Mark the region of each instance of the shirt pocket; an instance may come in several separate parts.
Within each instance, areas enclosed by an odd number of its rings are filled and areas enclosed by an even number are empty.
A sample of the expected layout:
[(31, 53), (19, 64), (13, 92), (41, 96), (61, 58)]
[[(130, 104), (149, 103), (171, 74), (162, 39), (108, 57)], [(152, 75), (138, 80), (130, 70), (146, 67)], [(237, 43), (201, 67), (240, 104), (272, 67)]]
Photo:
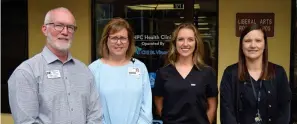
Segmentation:
[(193, 96), (194, 94), (196, 98), (203, 97), (207, 96), (206, 95), (206, 82), (205, 84), (198, 80), (194, 82), (192, 81), (191, 80), (189, 85), (190, 85), (191, 92), (192, 90)]
[(44, 101), (47, 102), (48, 102), (52, 101), (55, 97), (59, 97), (64, 96), (65, 92), (65, 85), (63, 80), (62, 77), (52, 78), (48, 78), (46, 74), (44, 74), (41, 79), (38, 80), (39, 90), (39, 94)]

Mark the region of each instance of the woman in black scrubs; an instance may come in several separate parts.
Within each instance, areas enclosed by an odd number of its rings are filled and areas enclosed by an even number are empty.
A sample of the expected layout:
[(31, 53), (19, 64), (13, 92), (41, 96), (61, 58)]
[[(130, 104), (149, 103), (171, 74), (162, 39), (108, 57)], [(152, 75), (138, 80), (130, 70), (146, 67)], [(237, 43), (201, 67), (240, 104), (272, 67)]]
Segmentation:
[(214, 70), (210, 67), (205, 65), (203, 61), (203, 43), (201, 39), (198, 31), (193, 24), (185, 23), (178, 26), (173, 33), (168, 54), (168, 63), (165, 67), (161, 68), (157, 71), (154, 90), (155, 100), (157, 111), (161, 116), (164, 124), (209, 124), (213, 122), (216, 114), (217, 102), (217, 96), (218, 92), (216, 76)]
[(258, 25), (254, 24), (246, 28), (241, 34), (239, 46), (239, 59), (238, 63), (228, 66), (225, 70), (222, 79), (220, 88), (221, 110), (221, 124), (289, 124), (290, 114), (290, 105), (291, 93), (286, 73), (283, 67), (272, 63), (268, 61), (268, 50), (267, 37), (265, 31)]

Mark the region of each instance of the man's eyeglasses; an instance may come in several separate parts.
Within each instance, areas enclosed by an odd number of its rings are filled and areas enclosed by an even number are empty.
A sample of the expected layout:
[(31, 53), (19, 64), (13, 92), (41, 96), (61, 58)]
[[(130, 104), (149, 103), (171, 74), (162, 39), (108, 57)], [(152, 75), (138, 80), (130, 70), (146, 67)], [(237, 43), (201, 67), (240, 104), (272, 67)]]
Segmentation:
[(74, 33), (77, 29), (77, 27), (73, 25), (68, 25), (60, 24), (50, 23), (45, 24), (48, 25), (53, 25), (55, 30), (60, 31), (64, 30), (65, 27), (67, 27), (67, 31), (71, 33)]
[(113, 43), (117, 43), (117, 42), (119, 39), (121, 43), (127, 43), (128, 42), (128, 38), (126, 37), (124, 37), (120, 36), (122, 37), (113, 36), (109, 36), (110, 42)]

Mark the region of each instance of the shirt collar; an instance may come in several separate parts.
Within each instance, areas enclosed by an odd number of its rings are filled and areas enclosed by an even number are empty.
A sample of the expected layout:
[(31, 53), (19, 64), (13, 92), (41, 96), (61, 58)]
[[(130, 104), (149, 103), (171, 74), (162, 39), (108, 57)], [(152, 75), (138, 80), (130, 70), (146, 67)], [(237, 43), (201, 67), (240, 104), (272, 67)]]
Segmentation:
[[(60, 61), (58, 57), (51, 51), (50, 52), (50, 48), (49, 50), (46, 46), (43, 48), (42, 54), (41, 52), (42, 55), (45, 59), (47, 63), (48, 64), (49, 64), (57, 60)], [(73, 61), (72, 54), (71, 56), (70, 52), (68, 52), (68, 57), (66, 61), (64, 62), (67, 63), (69, 61)]]

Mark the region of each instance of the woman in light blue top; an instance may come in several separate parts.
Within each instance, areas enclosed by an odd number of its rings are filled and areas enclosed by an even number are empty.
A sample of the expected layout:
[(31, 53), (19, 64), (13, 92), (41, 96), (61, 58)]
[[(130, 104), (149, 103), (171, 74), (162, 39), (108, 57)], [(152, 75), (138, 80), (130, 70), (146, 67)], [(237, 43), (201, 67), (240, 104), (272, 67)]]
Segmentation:
[(96, 85), (99, 91), (100, 96), (102, 105), (103, 113), (103, 124), (152, 124), (152, 97), (151, 90), (148, 73), (145, 64), (138, 60), (131, 57), (135, 51), (135, 45), (134, 36), (131, 28), (127, 21), (123, 19), (119, 18), (114, 18), (105, 26), (99, 46), (99, 55), (101, 58), (95, 61), (89, 65), (90, 70), (92, 71), (95, 77)]

